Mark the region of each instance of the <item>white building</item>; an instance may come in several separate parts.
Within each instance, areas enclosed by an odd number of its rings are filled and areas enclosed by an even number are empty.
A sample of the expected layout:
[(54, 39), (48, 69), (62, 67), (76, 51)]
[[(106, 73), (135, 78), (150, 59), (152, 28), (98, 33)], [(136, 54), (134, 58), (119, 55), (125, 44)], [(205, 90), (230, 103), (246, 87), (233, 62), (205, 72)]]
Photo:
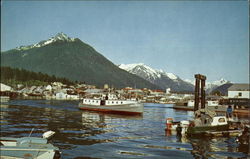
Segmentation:
[(233, 84), (232, 86), (228, 88), (228, 97), (231, 98), (245, 98), (250, 99), (250, 85), (248, 84)]
[(52, 91), (52, 86), (51, 85), (47, 85), (45, 90), (50, 91)]
[(11, 91), (13, 89), (9, 86), (1, 83), (0, 86), (0, 91), (4, 92), (5, 91)]
[(70, 95), (66, 93), (62, 92), (59, 92), (55, 94), (54, 98), (58, 100), (79, 100), (79, 96), (77, 95)]
[(166, 94), (169, 94), (167, 95), (171, 94), (171, 88), (167, 88), (166, 90)]

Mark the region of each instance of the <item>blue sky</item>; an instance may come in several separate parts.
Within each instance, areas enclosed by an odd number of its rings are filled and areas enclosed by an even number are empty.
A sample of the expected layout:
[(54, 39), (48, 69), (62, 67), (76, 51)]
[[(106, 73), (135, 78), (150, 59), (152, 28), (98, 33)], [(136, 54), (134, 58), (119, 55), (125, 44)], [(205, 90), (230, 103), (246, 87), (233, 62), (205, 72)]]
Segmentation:
[(213, 81), (222, 78), (238, 83), (249, 82), (249, 21), (248, 16), (249, 10), (247, 1), (152, 1), (97, 1), (93, 2), (87, 1), (20, 1), (3, 1), (1, 8), (1, 50), (6, 50), (23, 45), (30, 45), (49, 38), (60, 32), (64, 32), (71, 37), (77, 37), (86, 43), (94, 47), (97, 51), (116, 64), (143, 63), (151, 67), (173, 73), (184, 79), (194, 79), (194, 74), (201, 73), (207, 76), (208, 81)]

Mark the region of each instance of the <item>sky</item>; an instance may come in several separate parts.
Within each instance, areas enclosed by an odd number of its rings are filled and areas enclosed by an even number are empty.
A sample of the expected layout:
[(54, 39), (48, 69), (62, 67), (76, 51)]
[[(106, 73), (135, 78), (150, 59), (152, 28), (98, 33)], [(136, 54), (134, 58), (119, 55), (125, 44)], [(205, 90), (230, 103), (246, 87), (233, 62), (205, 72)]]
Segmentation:
[(223, 78), (235, 83), (249, 83), (249, 2), (245, 1), (145, 1), (32, 1), (6, 1), (1, 1), (1, 50), (4, 51), (18, 47), (18, 46), (34, 44), (42, 40), (46, 40), (60, 32), (66, 33), (69, 37), (79, 38), (84, 42), (90, 45), (115, 64), (143, 63), (155, 69), (159, 69), (176, 74), (179, 78), (194, 80), (194, 74), (200, 73), (206, 75), (208, 81), (214, 81)]

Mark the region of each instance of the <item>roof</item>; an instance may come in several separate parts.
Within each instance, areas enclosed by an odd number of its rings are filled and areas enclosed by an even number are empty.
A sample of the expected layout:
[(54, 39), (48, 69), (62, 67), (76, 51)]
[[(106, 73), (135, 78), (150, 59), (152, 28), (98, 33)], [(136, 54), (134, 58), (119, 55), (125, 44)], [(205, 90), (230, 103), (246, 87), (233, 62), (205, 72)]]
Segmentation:
[(1, 83), (0, 86), (0, 91), (11, 91), (11, 87), (7, 85)]
[(228, 88), (228, 91), (249, 91), (250, 89), (250, 85), (248, 84), (233, 84), (232, 86)]
[(88, 89), (83, 92), (88, 93), (100, 93), (104, 91), (101, 89)]

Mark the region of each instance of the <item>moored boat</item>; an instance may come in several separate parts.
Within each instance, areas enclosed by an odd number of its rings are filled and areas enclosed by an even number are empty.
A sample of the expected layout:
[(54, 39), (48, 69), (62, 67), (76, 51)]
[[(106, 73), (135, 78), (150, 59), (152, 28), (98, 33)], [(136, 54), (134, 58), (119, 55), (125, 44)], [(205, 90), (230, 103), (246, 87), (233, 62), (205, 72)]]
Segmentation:
[[(19, 138), (7, 137), (1, 137), (0, 140), (0, 144), (1, 144), (0, 148), (1, 154), (1, 158), (5, 158), (8, 159), (12, 158), (19, 159), (24, 158), (49, 159), (60, 159), (61, 156), (58, 148), (47, 142), (49, 141), (46, 139), (55, 133), (51, 131), (47, 131), (49, 132), (44, 133), (43, 138), (37, 137), (23, 137)], [(50, 134), (49, 135), (49, 136), (46, 135)]]
[(188, 136), (194, 136), (192, 137), (199, 135), (205, 135), (210, 132), (227, 131), (229, 130), (229, 125), (225, 116), (215, 116), (211, 118), (211, 121), (206, 124), (196, 125), (189, 125), (186, 132)]
[(101, 98), (94, 99), (88, 98), (83, 98), (79, 104), (79, 109), (93, 111), (97, 111), (109, 113), (125, 114), (130, 115), (142, 114), (143, 112), (143, 108), (144, 108), (142, 103), (136, 100), (133, 100), (119, 99), (116, 97), (110, 94), (105, 96), (104, 96)]

